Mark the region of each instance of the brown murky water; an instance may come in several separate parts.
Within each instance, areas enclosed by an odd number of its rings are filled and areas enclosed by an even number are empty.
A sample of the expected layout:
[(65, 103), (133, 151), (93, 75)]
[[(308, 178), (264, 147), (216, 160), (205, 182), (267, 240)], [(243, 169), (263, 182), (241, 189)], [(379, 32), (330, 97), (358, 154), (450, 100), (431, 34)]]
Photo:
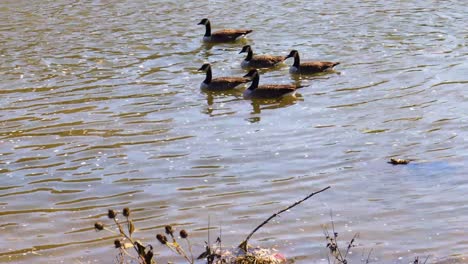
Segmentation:
[[(158, 245), (154, 237), (164, 224), (176, 224), (192, 231), (196, 252), (202, 249), (209, 215), (215, 233), (222, 227), (224, 244), (236, 245), (259, 223), (276, 211), (313, 191), (331, 185), (331, 189), (276, 219), (258, 232), (251, 242), (265, 247), (274, 247), (299, 263), (325, 263), (325, 243), (321, 226), (329, 223), (331, 209), (341, 238), (350, 239), (355, 232), (360, 232), (359, 247), (352, 251), (355, 261), (371, 248), (378, 263), (407, 263), (417, 256), (431, 255), (433, 260), (464, 256), (468, 250), (468, 186), (467, 171), (468, 106), (467, 102), (468, 68), (468, 9), (464, 1), (257, 1), (244, 3), (228, 1), (7, 1), (0, 3), (0, 203), (0, 262), (29, 263), (110, 263), (114, 255), (111, 235), (92, 230), (93, 221), (104, 220), (107, 208), (133, 207), (139, 239), (154, 244), (162, 260), (182, 261)], [(297, 98), (271, 102), (253, 102), (242, 99), (241, 94), (205, 94), (198, 89), (205, 75), (196, 71), (205, 61), (212, 62), (215, 76), (241, 75), (239, 51), (243, 43), (209, 46), (200, 43), (204, 28), (196, 25), (203, 16), (211, 18), (214, 29), (229, 27), (250, 28), (254, 30), (247, 41), (257, 53), (286, 54), (293, 48), (299, 50), (302, 58), (341, 61), (336, 73), (293, 81), (286, 66), (263, 74), (261, 83), (298, 81), (305, 86)], [(415, 159), (409, 166), (393, 166), (385, 163), (392, 156)]]

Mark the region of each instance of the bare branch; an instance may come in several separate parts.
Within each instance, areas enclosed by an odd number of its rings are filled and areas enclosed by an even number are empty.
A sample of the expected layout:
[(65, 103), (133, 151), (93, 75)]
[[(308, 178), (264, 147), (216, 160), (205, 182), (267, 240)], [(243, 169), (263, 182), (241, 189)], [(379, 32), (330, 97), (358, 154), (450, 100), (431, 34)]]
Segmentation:
[(316, 192), (309, 194), (308, 196), (301, 200), (296, 202), (290, 206), (284, 209), (283, 209), (272, 215), (262, 223), (254, 229), (238, 247), (246, 252), (247, 252), (247, 249), (248, 241), (256, 231), (257, 231), (266, 224), (272, 219), (284, 212), (294, 207), (307, 200), (313, 196), (322, 192), (332, 187), (329, 186), (325, 188)]

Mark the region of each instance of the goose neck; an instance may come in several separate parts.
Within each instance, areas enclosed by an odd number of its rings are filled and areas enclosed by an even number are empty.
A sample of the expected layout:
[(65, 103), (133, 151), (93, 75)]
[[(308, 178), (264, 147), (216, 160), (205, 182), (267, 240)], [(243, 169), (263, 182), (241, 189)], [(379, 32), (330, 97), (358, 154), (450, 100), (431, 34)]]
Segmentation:
[(253, 77), (252, 82), (249, 88), (248, 89), (252, 91), (256, 89), (258, 87), (259, 83), (259, 74), (257, 73), (255, 73)]
[(299, 68), (300, 64), (300, 60), (299, 53), (296, 53), (294, 56), (294, 61), (293, 66), (297, 68)]
[(251, 49), (249, 49), (247, 56), (245, 60), (248, 61), (250, 61), (253, 57), (253, 53)]
[(204, 83), (209, 84), (212, 80), (212, 72), (211, 67), (207, 67), (209, 68), (206, 71), (206, 77), (204, 81)]
[(209, 20), (205, 25), (206, 31), (205, 30), (205, 35), (203, 36), (207, 37), (210, 37), (211, 35), (211, 25)]

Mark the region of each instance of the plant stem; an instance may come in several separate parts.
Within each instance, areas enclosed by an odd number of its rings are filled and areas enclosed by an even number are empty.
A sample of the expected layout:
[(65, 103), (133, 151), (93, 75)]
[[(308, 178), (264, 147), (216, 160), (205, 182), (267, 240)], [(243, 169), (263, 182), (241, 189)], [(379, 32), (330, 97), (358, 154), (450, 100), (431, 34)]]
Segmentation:
[(284, 212), (296, 206), (305, 201), (313, 196), (322, 192), (332, 187), (329, 186), (325, 188), (316, 192), (314, 192), (310, 194), (303, 199), (299, 201), (298, 201), (284, 209), (283, 209), (272, 215), (262, 223), (254, 229), (238, 247), (246, 252), (247, 252), (247, 247), (248, 241), (256, 231), (257, 231), (266, 224), (272, 219)]

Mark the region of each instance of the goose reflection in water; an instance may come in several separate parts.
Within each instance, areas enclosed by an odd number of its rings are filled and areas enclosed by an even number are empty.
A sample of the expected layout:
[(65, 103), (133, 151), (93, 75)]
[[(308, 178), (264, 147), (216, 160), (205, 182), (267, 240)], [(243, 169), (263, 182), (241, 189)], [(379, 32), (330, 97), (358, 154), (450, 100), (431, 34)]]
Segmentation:
[(210, 116), (216, 116), (226, 114), (226, 110), (230, 113), (235, 112), (235, 109), (231, 109), (222, 105), (226, 104), (233, 103), (237, 101), (243, 101), (242, 90), (235, 89), (227, 91), (202, 91), (206, 96), (206, 107), (203, 108), (202, 113), (206, 114)]
[(300, 93), (296, 93), (294, 97), (290, 96), (277, 99), (252, 99), (251, 104), (252, 108), (251, 117), (247, 118), (246, 120), (252, 123), (256, 123), (261, 121), (261, 112), (266, 110), (270, 110), (282, 108), (286, 108), (295, 105), (299, 101), (303, 101), (303, 97)]

